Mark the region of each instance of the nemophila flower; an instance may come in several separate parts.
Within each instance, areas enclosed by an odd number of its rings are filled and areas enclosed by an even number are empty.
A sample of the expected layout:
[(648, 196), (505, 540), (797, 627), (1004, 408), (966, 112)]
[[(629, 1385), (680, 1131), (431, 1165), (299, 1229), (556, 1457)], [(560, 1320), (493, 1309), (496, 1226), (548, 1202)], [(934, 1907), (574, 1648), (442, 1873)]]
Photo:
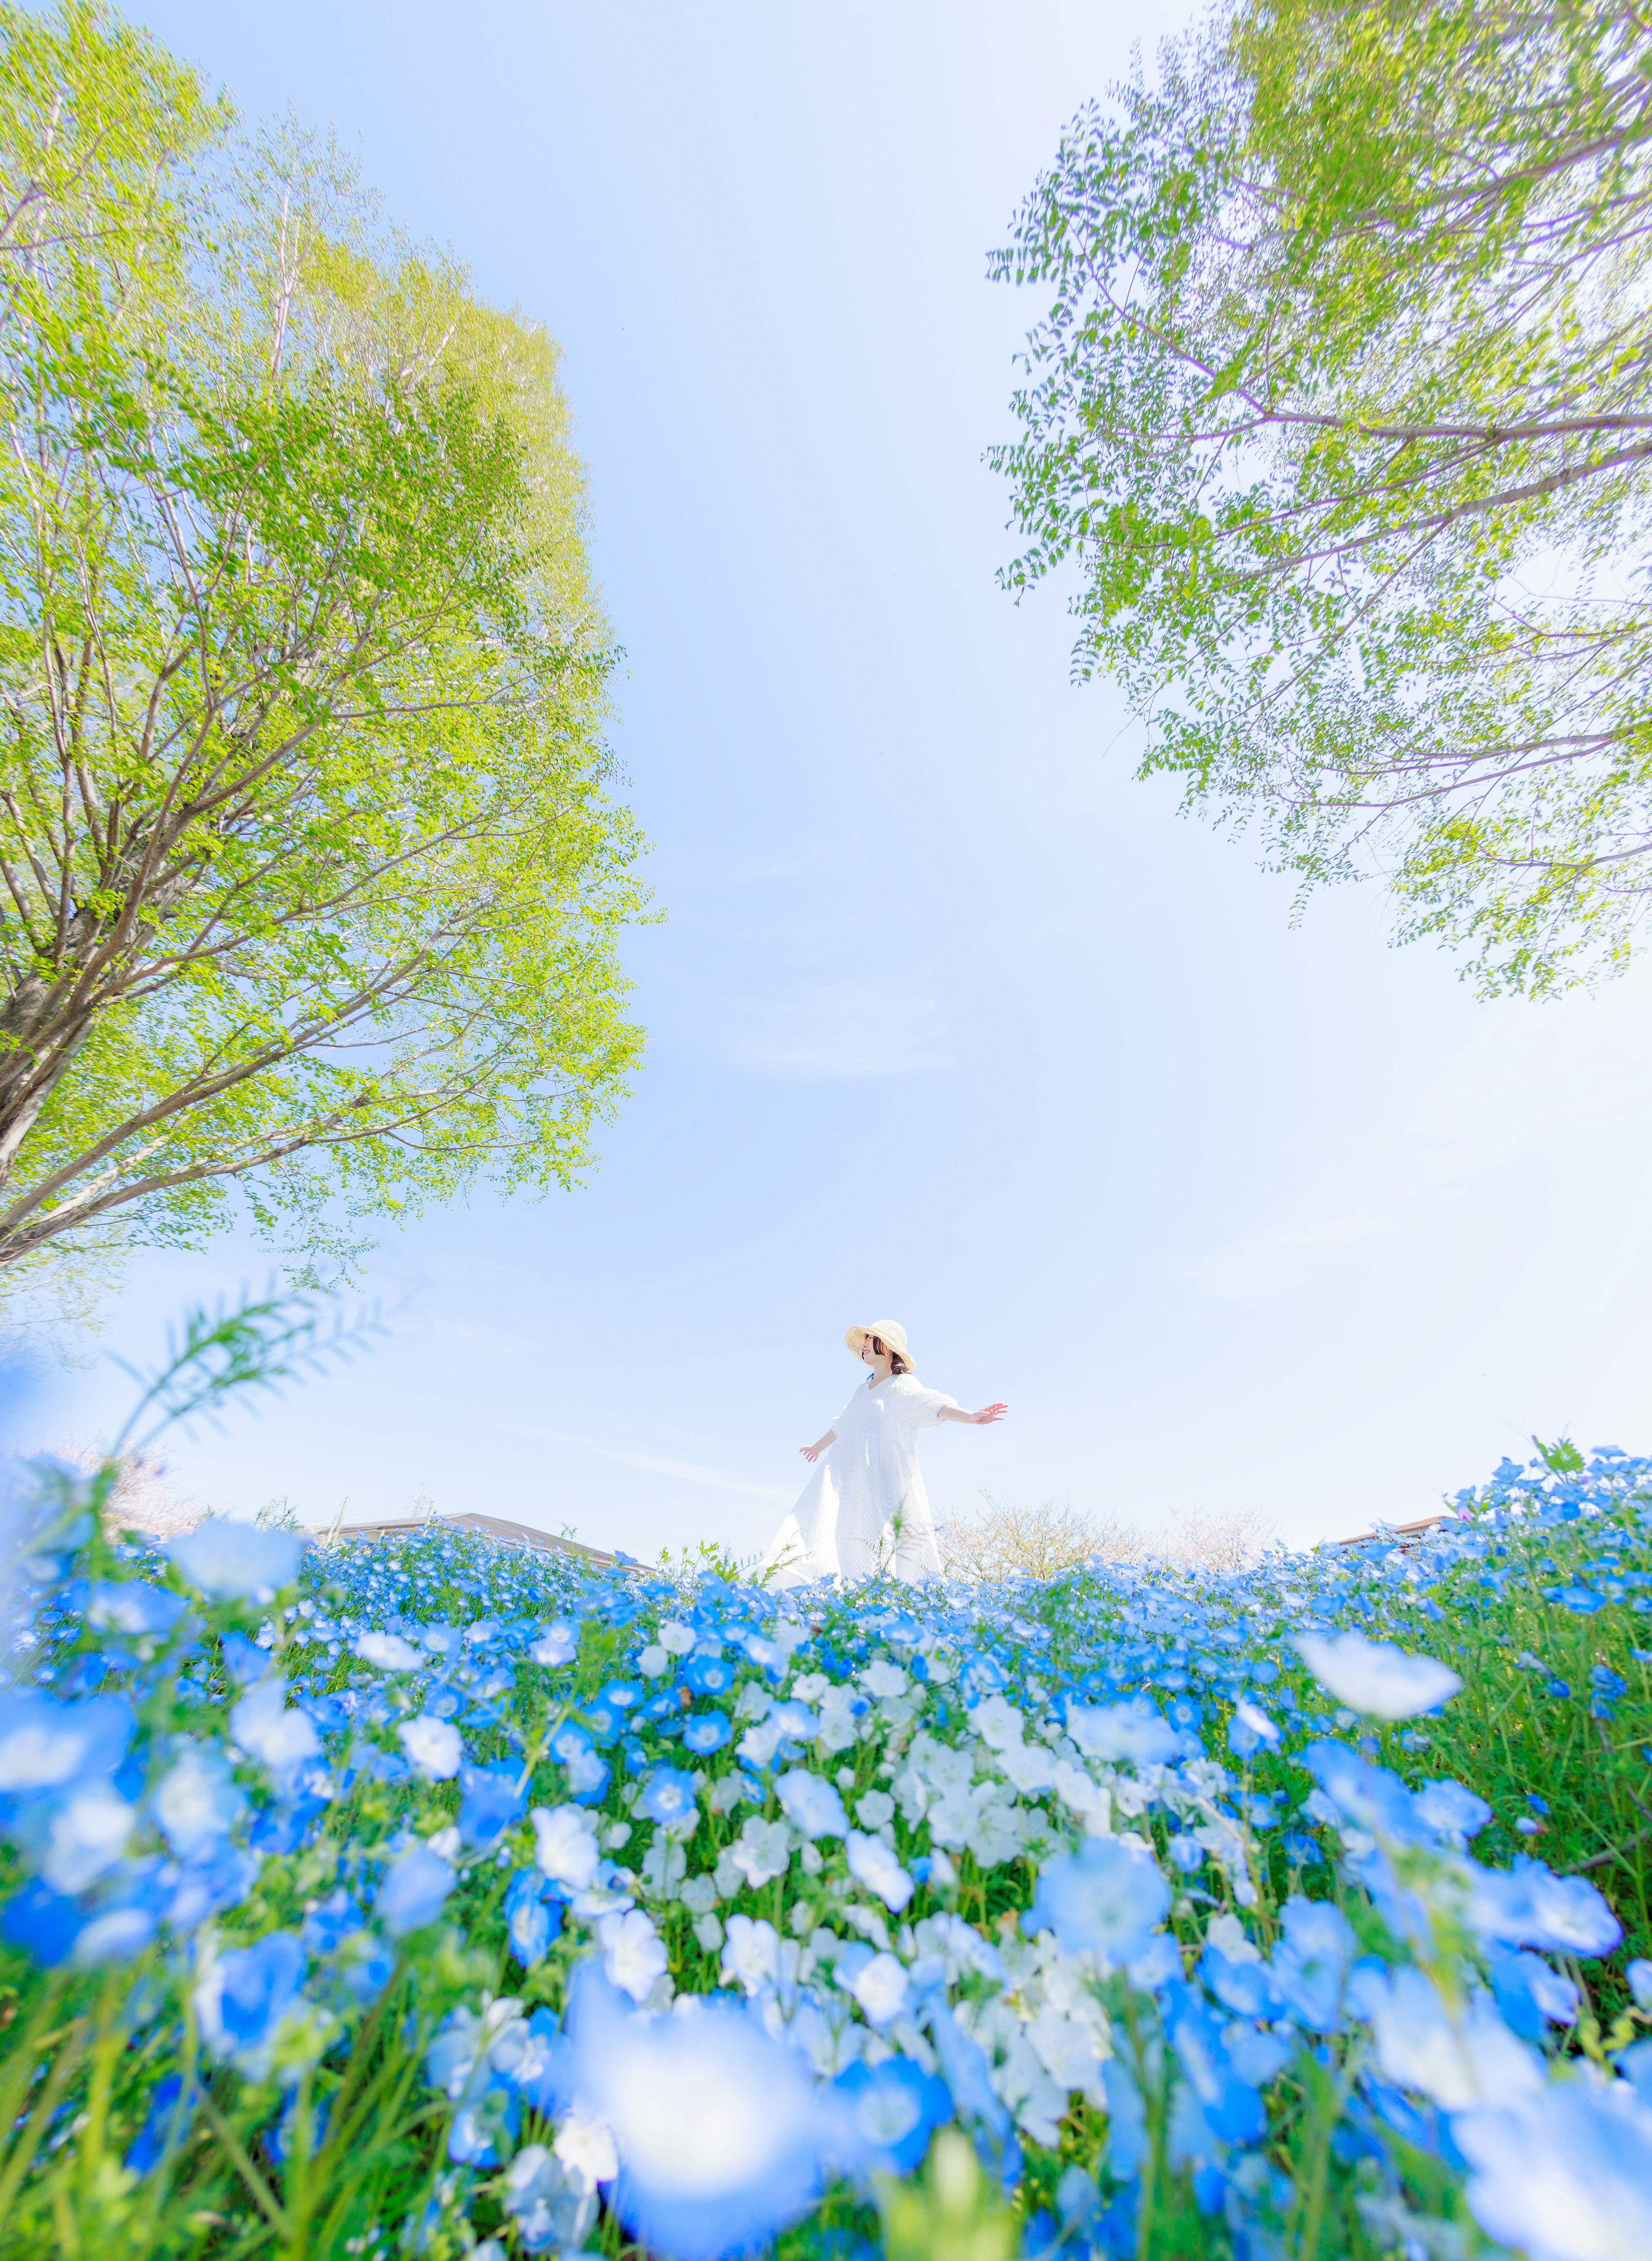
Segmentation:
[(401, 1723), (397, 1733), (411, 1763), (427, 1781), (448, 1780), (458, 1774), (463, 1755), (463, 1741), (457, 1728), (449, 1721), (424, 1713)]
[(1652, 1961), (1636, 1957), (1626, 1967), (1625, 1977), (1637, 2006), (1644, 2012), (1652, 2013)]
[(622, 1913), (616, 1912), (599, 1917), (596, 1927), (606, 1974), (611, 1985), (639, 2003), (645, 1999), (669, 1966), (666, 1949), (649, 1916), (636, 1909)]
[(1491, 1819), (1492, 1809), (1487, 1802), (1454, 1779), (1438, 1779), (1425, 1784), (1415, 1795), (1414, 1810), (1426, 1827), (1449, 1841), (1462, 1843), (1478, 1834)]
[(1392, 1644), (1374, 1641), (1358, 1632), (1333, 1635), (1305, 1633), (1296, 1636), (1294, 1645), (1319, 1683), (1348, 1709), (1386, 1721), (1409, 1718), (1437, 1708), (1459, 1691), (1462, 1683), (1457, 1673), (1432, 1657), (1409, 1653)]
[(247, 1800), (233, 1779), (222, 1753), (198, 1742), (185, 1741), (151, 1797), (151, 1809), (174, 1854), (186, 1860), (227, 1837), (245, 1810)]
[(547, 1881), (532, 1870), (522, 1870), (514, 1876), (506, 1895), (505, 1911), (512, 1951), (525, 1969), (534, 1969), (545, 1958), (551, 1941), (562, 1926), (564, 1904), (549, 1897)]
[(655, 1769), (644, 1784), (635, 1808), (649, 1819), (669, 1828), (693, 1827), (698, 1819), (695, 1784), (692, 1776), (684, 1770), (664, 1767)]
[(587, 1810), (566, 1804), (554, 1809), (535, 1808), (530, 1817), (535, 1837), (535, 1861), (543, 1875), (573, 1891), (584, 1891), (593, 1884), (601, 1857), (595, 1821)]
[(97, 1696), (69, 1705), (42, 1692), (0, 1690), (0, 1793), (32, 1793), (61, 1790), (79, 1778), (113, 1772), (124, 1755), (136, 1726), (132, 1708), (119, 1698)]
[(193, 1992), (193, 2005), (205, 2045), (214, 2056), (230, 2061), (250, 2080), (269, 2078), (284, 2032), (300, 2014), (300, 1992), (308, 1966), (304, 1949), (296, 1934), (276, 1931), (251, 1948), (222, 1951), (208, 1947)]
[(1113, 1838), (1091, 1837), (1077, 1853), (1046, 1862), (1040, 1871), (1032, 1904), (1021, 1920), (1029, 1937), (1048, 1928), (1068, 1953), (1103, 1951), (1116, 1964), (1130, 1963), (1145, 1951), (1152, 1934), (1167, 1915), (1172, 1897), (1169, 1885), (1150, 1855)]
[(391, 1938), (400, 1938), (436, 1920), (456, 1881), (456, 1871), (449, 1862), (427, 1845), (418, 1844), (401, 1853), (390, 1865), (375, 1901), (375, 1914), (381, 1927)]
[(1578, 1615), (1592, 1615), (1605, 1605), (1605, 1597), (1590, 1588), (1577, 1584), (1564, 1584), (1545, 1590), (1545, 1598)]
[(1652, 2249), (1652, 2113), (1627, 2082), (1593, 2083), (1553, 2082), (1545, 2091), (1502, 2108), (1462, 2112), (1450, 2123), (1453, 2140), (1472, 2170), (1466, 2189), (1469, 2207), (1486, 2233), (1535, 2261), (1641, 2261)]
[(1236, 1701), (1227, 1730), (1228, 1745), (1239, 1757), (1250, 1757), (1259, 1749), (1276, 1748), (1281, 1739), (1281, 1731), (1275, 1722), (1258, 1706), (1241, 1698)]
[(776, 1984), (781, 1941), (772, 1923), (736, 1913), (729, 1917), (721, 1957), (722, 1974), (740, 1986), (746, 1994), (754, 1995)]
[(563, 1766), (573, 1797), (580, 1805), (590, 1805), (598, 1801), (607, 1790), (611, 1769), (594, 1750), (590, 1734), (576, 1722), (569, 1720), (553, 1733), (548, 1748)]
[(1469, 1920), (1484, 1940), (1587, 1957), (1609, 1953), (1621, 1936), (1620, 1926), (1600, 1892), (1584, 1877), (1558, 1877), (1543, 1863), (1521, 1857), (1510, 1873), (1472, 1867), (1467, 1911)]
[(656, 2018), (625, 2014), (612, 1994), (587, 1985), (578, 1987), (571, 2023), (575, 2087), (581, 2110), (612, 2130), (621, 2164), (611, 2201), (627, 2229), (668, 2261), (705, 2261), (756, 2245), (806, 2212), (819, 2193), (830, 2162), (851, 2136), (840, 2100), (818, 2089), (794, 2053), (770, 2037), (743, 2010), (710, 2004), (685, 2014)]
[(463, 1761), (458, 1772), (462, 1798), (458, 1825), (461, 1841), (466, 1847), (485, 1848), (497, 1843), (506, 1829), (520, 1818), (527, 1804), (524, 1769), (517, 1761), (499, 1761), (482, 1766)]
[(718, 1710), (688, 1718), (683, 1728), (681, 1740), (685, 1749), (696, 1755), (708, 1755), (727, 1744), (732, 1734), (732, 1725), (726, 1714)]
[(775, 1791), (782, 1810), (790, 1822), (810, 1841), (823, 1837), (844, 1838), (850, 1827), (838, 1790), (821, 1776), (803, 1769), (793, 1769), (776, 1778)]
[(270, 1528), (210, 1517), (192, 1530), (172, 1538), (166, 1551), (186, 1581), (200, 1591), (221, 1599), (241, 1598), (266, 1603), (295, 1580), (310, 1541), (302, 1532)]
[(914, 1879), (900, 1863), (894, 1852), (877, 1836), (850, 1828), (845, 1840), (850, 1873), (880, 1899), (894, 1913), (905, 1909), (915, 1889)]
[(1483, 1992), (1455, 2006), (1447, 2004), (1433, 1981), (1418, 1969), (1402, 1968), (1388, 1975), (1365, 1970), (1356, 1974), (1354, 1999), (1372, 2025), (1378, 2061), (1387, 2077), (1401, 2086), (1419, 2091), (1448, 2113), (1477, 2105), (1501, 2106), (1539, 2092), (1543, 2083), (1541, 2061), (1509, 2028)]
[(647, 1645), (638, 1652), (636, 1662), (637, 1670), (650, 1680), (658, 1679), (671, 1669), (671, 1655), (663, 1646), (656, 1643)]
[(235, 1741), (247, 1754), (264, 1766), (280, 1791), (291, 1787), (303, 1769), (320, 1755), (321, 1744), (313, 1723), (303, 1710), (287, 1705), (287, 1683), (273, 1673), (255, 1683), (229, 1712), (229, 1728)]
[(857, 1970), (849, 1987), (872, 2026), (880, 2027), (889, 2023), (906, 2006), (909, 1985), (907, 1970), (893, 1954), (880, 1950)]
[(1066, 1730), (1080, 1750), (1094, 1760), (1143, 1765), (1173, 1763), (1181, 1752), (1177, 1733), (1152, 1706), (1131, 1701), (1101, 1707), (1088, 1707), (1069, 1703), (1066, 1709)]
[(535, 2143), (519, 2150), (506, 2171), (503, 2203), (524, 2249), (532, 2253), (546, 2250), (571, 2251), (579, 2246), (596, 2215), (597, 2196), (583, 2178), (571, 2172), (546, 2145)]
[(530, 1646), (527, 1653), (534, 1662), (549, 1668), (557, 1668), (571, 1662), (578, 1653), (579, 1634), (578, 1627), (572, 1620), (563, 1619), (555, 1621), (546, 1627)]
[(1309, 1770), (1337, 1813), (1375, 1835), (1406, 1841), (1415, 1841), (1425, 1830), (1412, 1794), (1392, 1771), (1375, 1766), (1343, 1744), (1325, 1741), (1310, 1745), (1298, 1755), (1296, 1762)]
[(752, 1815), (743, 1822), (740, 1838), (729, 1850), (729, 1858), (754, 1890), (785, 1874), (790, 1863), (793, 1840), (787, 1822), (781, 1820), (767, 1821)]
[(142, 1581), (135, 1580), (119, 1583), (101, 1583), (90, 1588), (85, 1605), (87, 1619), (92, 1626), (133, 1636), (158, 1635), (169, 1631), (188, 1605), (183, 1597)]
[(1339, 2021), (1345, 1977), (1357, 1949), (1356, 1935), (1346, 1915), (1332, 1903), (1292, 1895), (1279, 1911), (1282, 1937), (1272, 1957), (1273, 1977), (1285, 2007), (1297, 2022), (1320, 2034), (1333, 2032)]
[(688, 1654), (696, 1645), (697, 1636), (693, 1626), (679, 1619), (668, 1619), (661, 1622), (657, 1629), (657, 1638), (659, 1645), (673, 1656), (680, 1657)]
[(126, 2152), (124, 2164), (128, 2172), (141, 2178), (151, 2173), (162, 2160), (177, 2155), (190, 2134), (199, 2103), (199, 2085), (192, 2084), (186, 2096), (182, 2075), (167, 2074), (155, 2086), (143, 2125)]
[(1494, 1999), (1505, 2021), (1521, 2039), (1533, 2043), (1541, 2040), (1546, 2025), (1569, 2026), (1577, 2021), (1582, 1998), (1578, 1987), (1530, 1950), (1513, 1952), (1493, 1950), (1488, 1958), (1488, 1972)]
[(410, 1670), (423, 1662), (423, 1652), (401, 1636), (391, 1633), (370, 1631), (359, 1636), (354, 1643), (355, 1654), (369, 1665), (388, 1671)]
[(698, 1696), (717, 1696), (726, 1694), (735, 1684), (736, 1675), (733, 1663), (721, 1657), (693, 1656), (682, 1666), (680, 1676), (684, 1684)]
[(838, 2076), (835, 2086), (848, 2103), (851, 2124), (858, 2139), (858, 2164), (868, 2170), (896, 2174), (909, 2174), (923, 2159), (932, 2131), (952, 2117), (952, 2098), (944, 2083), (909, 2058), (896, 2056), (871, 2067), (858, 2059)]

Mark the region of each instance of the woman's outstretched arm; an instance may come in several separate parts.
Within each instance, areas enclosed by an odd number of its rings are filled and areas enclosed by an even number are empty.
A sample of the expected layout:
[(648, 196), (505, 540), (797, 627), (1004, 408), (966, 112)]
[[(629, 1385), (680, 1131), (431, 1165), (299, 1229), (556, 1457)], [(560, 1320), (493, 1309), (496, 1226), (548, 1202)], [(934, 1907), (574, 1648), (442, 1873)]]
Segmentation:
[(943, 1408), (937, 1415), (938, 1420), (983, 1425), (1000, 1420), (1006, 1416), (1009, 1409), (1006, 1403), (997, 1402), (975, 1411), (955, 1407)]
[(836, 1431), (829, 1430), (821, 1439), (801, 1448), (803, 1458), (811, 1464), (836, 1440)]

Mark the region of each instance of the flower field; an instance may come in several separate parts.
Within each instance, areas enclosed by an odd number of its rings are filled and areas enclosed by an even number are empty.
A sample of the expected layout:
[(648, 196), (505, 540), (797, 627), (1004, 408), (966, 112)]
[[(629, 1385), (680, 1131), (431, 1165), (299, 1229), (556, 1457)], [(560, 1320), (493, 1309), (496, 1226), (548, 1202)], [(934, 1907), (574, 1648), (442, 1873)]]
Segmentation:
[(100, 1478), (45, 1467), (18, 1536), (0, 1749), (0, 2249), (8, 2256), (432, 2256), (649, 2252), (984, 2261), (1047, 2254), (1644, 2261), (1652, 2244), (1652, 1462), (1561, 1449), (1498, 1474), (1421, 1543), (1275, 1556), (1232, 1577), (1148, 1563), (1037, 1583), (772, 1592), (723, 1576), (605, 1573), (435, 1526), (405, 1541), (311, 1546), (299, 1532), (209, 1522), (158, 1547), (106, 1537)]

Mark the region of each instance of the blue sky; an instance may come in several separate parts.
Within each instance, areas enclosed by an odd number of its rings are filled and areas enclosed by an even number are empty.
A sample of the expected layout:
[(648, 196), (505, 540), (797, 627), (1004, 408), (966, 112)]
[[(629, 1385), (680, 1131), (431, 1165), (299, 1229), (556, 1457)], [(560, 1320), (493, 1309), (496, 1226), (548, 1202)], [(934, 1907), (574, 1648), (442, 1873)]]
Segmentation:
[[(477, 1201), (388, 1236), (368, 1282), (395, 1316), (370, 1359), (170, 1452), (179, 1487), (237, 1513), (285, 1496), (305, 1519), (405, 1512), (413, 1498), (503, 1513), (647, 1555), (706, 1536), (759, 1547), (803, 1481), (796, 1447), (824, 1428), (855, 1379), (842, 1330), (882, 1314), (904, 1320), (930, 1384), (1013, 1408), (1001, 1430), (942, 1432), (925, 1463), (937, 1509), (1051, 1497), (1153, 1525), (1175, 1511), (1260, 1509), (1295, 1543), (1424, 1512), (1536, 1431), (1644, 1448), (1652, 1434), (1646, 1312), (1652, 973), (1556, 1007), (1479, 1004), (1438, 952), (1391, 950), (1376, 888), (1321, 898), (1293, 929), (1289, 889), (1131, 775), (1140, 735), (1110, 687), (1070, 688), (1059, 594), (1015, 607), (995, 587), (1007, 504), (981, 451), (1007, 431), (1012, 355), (1037, 304), (984, 281), (985, 256), (1070, 115), (1177, 16), (1063, 4), (590, 6), (167, 0), (144, 19), (259, 112), (336, 128), (396, 215), (467, 259), (481, 291), (545, 321), (558, 338), (591, 477), (597, 565), (628, 661), (617, 736), (666, 920), (629, 944), (650, 1058), (589, 1188), (538, 1206)], [(183, 1303), (263, 1280), (269, 1258), (252, 1242), (136, 1263), (104, 1340), (142, 1361)], [(111, 1431), (131, 1386), (106, 1360), (65, 1375), (33, 1408), (43, 1443)]]

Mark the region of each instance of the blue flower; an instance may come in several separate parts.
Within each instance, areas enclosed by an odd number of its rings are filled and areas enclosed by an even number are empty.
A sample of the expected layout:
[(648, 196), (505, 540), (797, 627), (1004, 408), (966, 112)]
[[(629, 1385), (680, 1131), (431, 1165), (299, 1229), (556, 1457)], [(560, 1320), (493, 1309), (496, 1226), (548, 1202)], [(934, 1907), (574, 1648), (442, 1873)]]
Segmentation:
[(733, 1664), (727, 1660), (713, 1657), (692, 1656), (682, 1665), (681, 1676), (684, 1683), (697, 1696), (722, 1695), (734, 1686), (736, 1676)]
[(178, 2074), (169, 2074), (157, 2084), (142, 2128), (128, 2150), (124, 2163), (128, 2171), (140, 2178), (147, 2176), (166, 2157), (177, 2154), (190, 2133), (199, 2101), (199, 2089), (192, 2084), (188, 2098), (184, 2098), (183, 2079)]
[(1460, 2112), (1450, 2122), (1453, 2139), (1472, 2170), (1466, 2191), (1470, 2211), (1490, 2236), (1541, 2261), (1583, 2261), (1585, 2256), (1638, 2257), (1652, 2251), (1652, 2116), (1628, 2083), (1557, 2083), (1501, 2108)]
[(526, 1787), (521, 1765), (506, 1761), (484, 1766), (463, 1762), (458, 1777), (463, 1796), (458, 1825), (463, 1842), (470, 1848), (487, 1848), (496, 1843), (506, 1827), (520, 1818), (526, 1807)]
[(652, 1774), (643, 1786), (636, 1807), (656, 1823), (670, 1826), (697, 1820), (696, 1791), (693, 1776), (683, 1770), (662, 1766)]
[(296, 1933), (275, 1932), (250, 1948), (209, 1955), (194, 1992), (194, 2005), (204, 2040), (212, 2054), (232, 2061), (251, 2080), (268, 2078), (283, 2026), (298, 2004), (307, 1966), (304, 1948)]
[(391, 1865), (381, 1884), (374, 1909), (379, 1924), (391, 1938), (400, 1938), (436, 1920), (457, 1878), (452, 1865), (426, 1845), (417, 1844), (401, 1854)]
[(297, 1531), (263, 1526), (210, 1517), (193, 1530), (171, 1539), (166, 1550), (185, 1579), (198, 1590), (222, 1599), (239, 1598), (266, 1602), (295, 1580), (310, 1540)]
[(506, 1894), (505, 1907), (508, 1934), (514, 1956), (527, 1969), (533, 1969), (545, 1958), (551, 1940), (560, 1929), (564, 1916), (564, 1902), (549, 1896), (549, 1882), (531, 1868), (518, 1871)]
[(1522, 1858), (1516, 1861), (1512, 1872), (1496, 1872), (1476, 1866), (1472, 1870), (1468, 1911), (1469, 1921), (1485, 1941), (1591, 1957), (1610, 1952), (1621, 1936), (1620, 1927), (1600, 1892), (1584, 1877), (1559, 1878), (1543, 1863)]
[(860, 2163), (864, 2169), (895, 2174), (910, 2174), (923, 2159), (932, 2131), (952, 2117), (952, 2100), (945, 2084), (906, 2056), (885, 2058), (875, 2069), (858, 2060), (839, 2076), (835, 2086), (849, 2101), (851, 2124), (861, 2144)]
[(696, 1755), (708, 1755), (728, 1743), (733, 1732), (728, 1715), (720, 1711), (713, 1711), (690, 1718), (684, 1726), (681, 1738), (685, 1749)]
[(86, 1606), (86, 1618), (90, 1625), (133, 1636), (160, 1635), (170, 1630), (187, 1606), (184, 1597), (140, 1580), (124, 1583), (97, 1584), (90, 1589)]
[(1279, 1913), (1283, 1938), (1273, 1958), (1273, 1976), (1283, 2002), (1298, 2022), (1318, 2033), (1334, 2032), (1339, 2019), (1344, 1979), (1357, 1943), (1352, 1926), (1336, 1906), (1292, 1895)]
[(1128, 1963), (1144, 1952), (1151, 1934), (1169, 1912), (1170, 1886), (1152, 1858), (1113, 1838), (1089, 1837), (1076, 1855), (1059, 1856), (1042, 1867), (1031, 1907), (1022, 1916), (1022, 1927), (1031, 1937), (1045, 1928), (1053, 1931), (1060, 1945), (1070, 1953), (1100, 1950), (1116, 1964)]
[(815, 2085), (795, 2053), (771, 2038), (744, 2010), (712, 2002), (686, 2016), (653, 2019), (628, 2013), (601, 1980), (577, 1985), (570, 2021), (577, 2090), (593, 2115), (613, 2129), (621, 2164), (611, 2201), (627, 2229), (669, 2261), (706, 2261), (758, 2244), (806, 2213), (821, 2191), (830, 2162), (851, 2139), (840, 2100)]
[(0, 1690), (0, 1793), (60, 1792), (79, 1779), (113, 1772), (126, 1750), (136, 1725), (133, 1710), (123, 1699), (97, 1696), (75, 1704), (63, 1703), (43, 1692)]

